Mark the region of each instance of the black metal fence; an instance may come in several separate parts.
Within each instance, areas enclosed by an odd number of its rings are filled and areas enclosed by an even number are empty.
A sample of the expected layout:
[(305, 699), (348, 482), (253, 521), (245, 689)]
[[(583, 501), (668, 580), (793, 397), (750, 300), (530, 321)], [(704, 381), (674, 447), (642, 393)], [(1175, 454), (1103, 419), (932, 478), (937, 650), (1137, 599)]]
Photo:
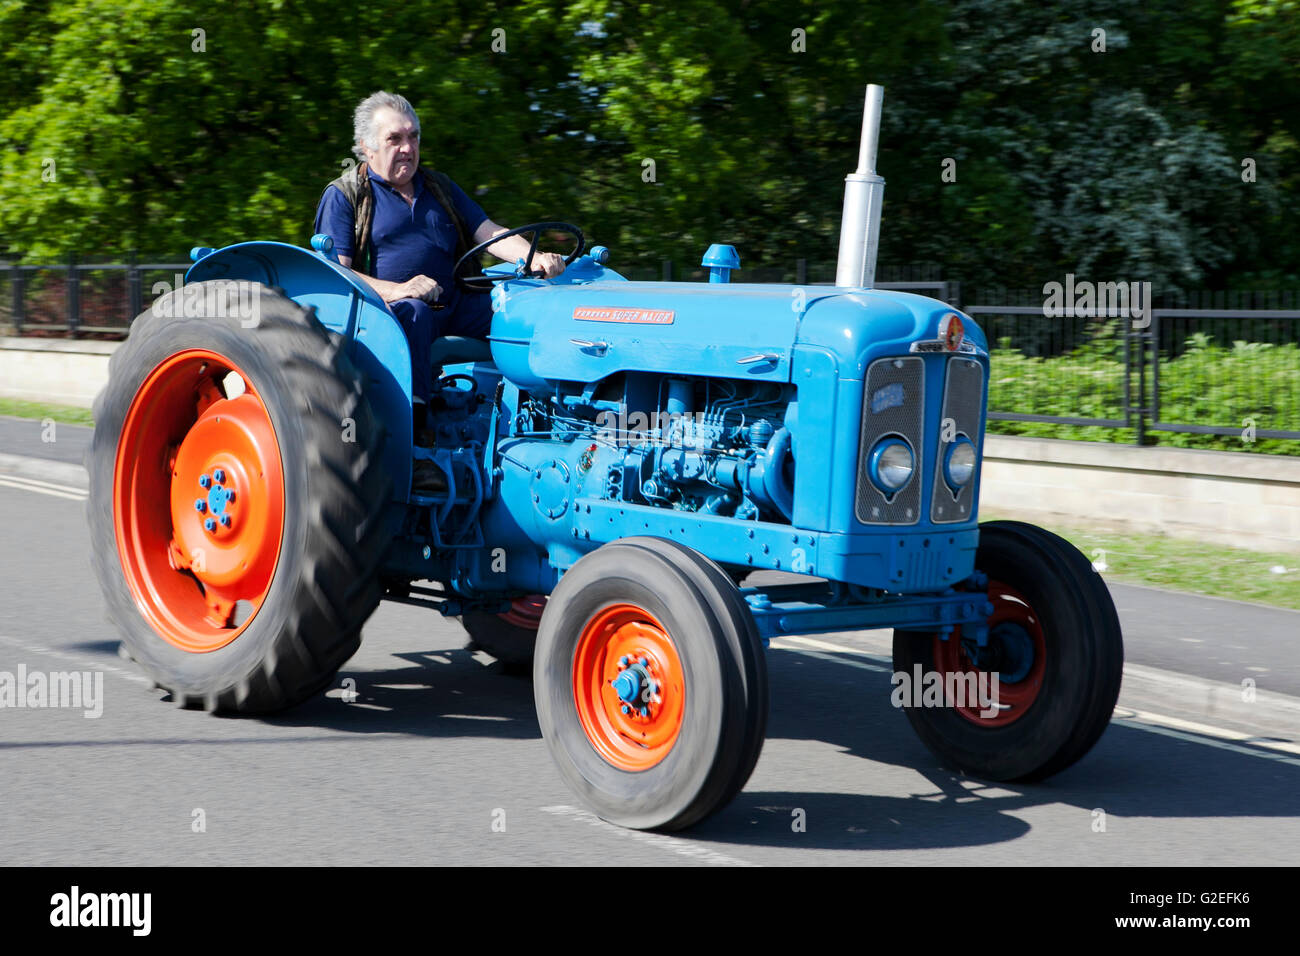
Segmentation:
[(989, 416), (992, 421), (1033, 422), (1132, 430), (1135, 443), (1147, 444), (1151, 432), (1226, 436), (1248, 445), (1260, 439), (1300, 440), (1300, 309), (1151, 308), (1144, 316), (1048, 317), (1042, 306), (968, 305), (962, 310), (976, 319), (986, 333), (992, 353)]
[(101, 263), (79, 263), (74, 260), (68, 263), (43, 265), (0, 265), (0, 323), (9, 325), (15, 335), (34, 334), (124, 336), (132, 320), (164, 290), (175, 288), (190, 264), (185, 262)]

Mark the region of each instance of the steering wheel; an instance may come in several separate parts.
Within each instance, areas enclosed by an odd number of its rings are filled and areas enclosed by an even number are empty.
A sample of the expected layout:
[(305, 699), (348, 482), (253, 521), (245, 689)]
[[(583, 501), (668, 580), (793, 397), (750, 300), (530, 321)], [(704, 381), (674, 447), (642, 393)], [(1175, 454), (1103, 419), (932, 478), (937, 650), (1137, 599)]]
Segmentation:
[[(581, 230), (572, 224), (561, 222), (539, 222), (511, 229), (479, 244), (466, 252), (456, 263), (452, 275), (458, 289), (469, 292), (490, 292), (497, 282), (525, 276), (543, 279), (545, 273), (532, 270), (532, 262), (543, 230), (555, 230), (567, 233), (576, 238), (575, 248), (564, 260), (566, 267), (574, 262), (584, 251), (585, 239)], [(493, 275), (464, 275), (466, 263), (476, 262), (478, 256), (489, 247), (502, 240), (523, 233), (533, 233), (528, 253), (521, 272)]]

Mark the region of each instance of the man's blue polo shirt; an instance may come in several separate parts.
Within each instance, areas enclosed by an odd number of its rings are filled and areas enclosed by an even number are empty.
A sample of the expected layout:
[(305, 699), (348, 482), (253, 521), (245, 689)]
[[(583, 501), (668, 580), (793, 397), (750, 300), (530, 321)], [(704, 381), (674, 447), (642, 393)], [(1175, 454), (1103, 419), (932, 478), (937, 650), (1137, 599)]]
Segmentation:
[[(454, 313), (462, 297), (452, 280), (457, 240), (455, 225), (417, 172), (413, 180), (415, 191), (414, 203), (409, 204), (393, 186), (370, 169), (368, 178), (373, 185), (374, 213), (372, 223), (373, 275), (378, 279), (400, 283), (422, 274), (436, 280), (444, 290), (437, 301)], [(331, 235), (337, 255), (353, 257), (354, 211), (346, 197), (335, 187), (328, 187), (323, 195), (316, 214), (315, 232)], [(466, 225), (469, 240), (487, 217), (479, 205), (458, 186), (452, 182), (449, 196)], [(472, 295), (466, 306), (491, 312), (488, 295)]]

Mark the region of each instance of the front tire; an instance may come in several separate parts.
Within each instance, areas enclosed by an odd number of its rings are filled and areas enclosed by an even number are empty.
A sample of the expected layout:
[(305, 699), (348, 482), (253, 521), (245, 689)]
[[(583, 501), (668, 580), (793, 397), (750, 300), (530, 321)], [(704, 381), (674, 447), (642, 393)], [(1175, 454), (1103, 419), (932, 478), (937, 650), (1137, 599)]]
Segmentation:
[(605, 820), (632, 828), (675, 830), (691, 826), (730, 801), (746, 782), (757, 760), (765, 729), (768, 700), (764, 652), (751, 614), (734, 586), (712, 562), (688, 548), (660, 539), (630, 538), (607, 544), (576, 562), (551, 595), (539, 629), (534, 672), (536, 707), (544, 738), (562, 776), (583, 802)]
[[(360, 629), (380, 599), (377, 569), (388, 544), (382, 516), (392, 484), (379, 462), (383, 432), (363, 394), (361, 378), (346, 355), (344, 339), (329, 332), (305, 309), (280, 293), (256, 284), (220, 281), (192, 284), (165, 297), (140, 316), (110, 362), (109, 383), (95, 402), (96, 429), (86, 458), (90, 479), (88, 514), (96, 573), (130, 657), (181, 705), (237, 713), (273, 712), (299, 703), (325, 686), (359, 645)], [(245, 302), (252, 295), (256, 320), (233, 308), (216, 309), (219, 314), (183, 315), (187, 303)]]
[(1032, 781), (1046, 778), (1074, 764), (1088, 752), (1106, 729), (1118, 698), (1122, 676), (1123, 650), (1120, 623), (1107, 587), (1082, 553), (1059, 537), (1033, 525), (1002, 520), (981, 525), (975, 568), (987, 576), (991, 606), (989, 643), (982, 649), (956, 629), (945, 641), (936, 633), (894, 631), (894, 671), (906, 676), (937, 674), (944, 687), (957, 687), (964, 675), (973, 675), (978, 686), (991, 687), (991, 673), (999, 673), (999, 712), (985, 703), (946, 699), (942, 706), (917, 705), (916, 698), (903, 694), (903, 709), (920, 738), (945, 765), (971, 775), (997, 781)]

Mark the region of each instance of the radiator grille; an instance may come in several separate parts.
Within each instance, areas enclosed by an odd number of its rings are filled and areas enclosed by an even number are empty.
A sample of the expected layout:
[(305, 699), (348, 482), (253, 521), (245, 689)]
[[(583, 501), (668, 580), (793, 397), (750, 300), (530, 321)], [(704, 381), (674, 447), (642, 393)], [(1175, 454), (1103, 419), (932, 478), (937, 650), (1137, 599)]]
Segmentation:
[[(979, 429), (983, 398), (983, 367), (976, 361), (955, 356), (947, 362), (945, 387), (940, 424), (939, 443), (935, 457), (934, 478), (931, 506), (931, 521), (935, 523), (951, 523), (969, 520), (975, 507), (978, 491), (980, 454)], [(944, 462), (948, 446), (943, 440), (945, 436), (945, 422), (952, 419), (954, 437), (965, 436), (975, 445), (977, 468), (971, 480), (954, 495), (943, 474)]]
[[(925, 367), (920, 357), (897, 357), (875, 360), (868, 369), (864, 394), (855, 511), (859, 521), (865, 524), (907, 525), (919, 522), (921, 510), (922, 475), (925, 467), (923, 446), (924, 426)], [(870, 479), (867, 469), (871, 449), (883, 437), (891, 434), (901, 436), (911, 447), (916, 460), (912, 479), (905, 487), (890, 497), (881, 492)]]

